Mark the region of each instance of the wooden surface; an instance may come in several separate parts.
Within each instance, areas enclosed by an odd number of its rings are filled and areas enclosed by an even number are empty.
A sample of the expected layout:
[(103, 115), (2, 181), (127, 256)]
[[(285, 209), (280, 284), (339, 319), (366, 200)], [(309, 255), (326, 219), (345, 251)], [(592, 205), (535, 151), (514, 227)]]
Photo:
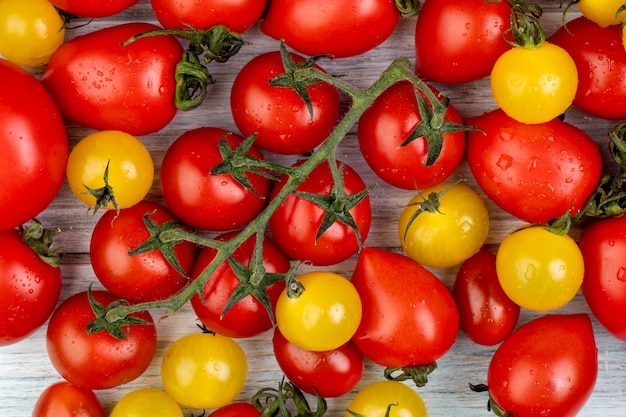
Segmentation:
[[(474, 345), (464, 334), (459, 334), (457, 343), (440, 361), (427, 386), (419, 391), (426, 403), (430, 416), (487, 416), (486, 395), (471, 392), (467, 384), (485, 382), (489, 360), (495, 348)], [(245, 33), (244, 39), (253, 42), (227, 63), (212, 65), (211, 70), (218, 82), (210, 87), (209, 97), (201, 107), (188, 113), (179, 113), (172, 123), (160, 132), (141, 138), (151, 151), (157, 167), (157, 175), (149, 199), (160, 200), (158, 189), (158, 167), (168, 145), (187, 129), (203, 126), (214, 126), (236, 130), (229, 112), (228, 102), (230, 86), (236, 73), (250, 58), (262, 52), (278, 49), (278, 41), (265, 37), (256, 26)], [(31, 415), (32, 408), (40, 393), (49, 385), (61, 380), (49, 361), (45, 350), (45, 326), (28, 339), (12, 346), (0, 348), (0, 417), (22, 417)], [(97, 220), (71, 193), (65, 184), (59, 196), (40, 217), (46, 227), (58, 226), (63, 230), (56, 244), (66, 246), (68, 253), (62, 266), (64, 282), (61, 300), (86, 288), (91, 283), (98, 287), (88, 257), (90, 233)], [(624, 370), (626, 350), (622, 342), (609, 335), (594, 321), (599, 352), (599, 373), (595, 392), (579, 416), (624, 416), (626, 377)], [(367, 245), (400, 250), (395, 225), (402, 207), (412, 196), (413, 192), (394, 189), (381, 183), (367, 167), (358, 152), (354, 128), (344, 140), (339, 153), (347, 155), (347, 161), (360, 172), (366, 182), (380, 184), (371, 194), (374, 219)], [(321, 65), (331, 73), (349, 75), (344, 79), (360, 87), (368, 86), (395, 57), (404, 56), (414, 60), (413, 32), (416, 16), (402, 21), (394, 35), (377, 49), (359, 57), (325, 62)], [(145, 374), (133, 382), (121, 387), (96, 392), (108, 412), (127, 391), (142, 387), (160, 387), (159, 366), (162, 352), (175, 339), (196, 330), (196, 321), (190, 306), (186, 306), (176, 314), (158, 324), (159, 343), (156, 358)], [(239, 399), (246, 400), (261, 387), (276, 387), (282, 377), (272, 355), (269, 333), (249, 340), (239, 340), (249, 357), (249, 379)], [(436, 85), (451, 97), (452, 102), (465, 118), (495, 108), (486, 79), (477, 82), (455, 86)], [(148, 0), (142, 0), (138, 5), (115, 17), (94, 21), (85, 27), (68, 31), (68, 38), (115, 23), (138, 20), (155, 22)], [(607, 162), (606, 142), (607, 133), (614, 123), (590, 117), (574, 108), (565, 114), (568, 121), (587, 131), (602, 147)], [(487, 244), (495, 247), (505, 234), (521, 222), (508, 216), (489, 202), (492, 215), (492, 225)], [(547, 34), (553, 33), (559, 25), (562, 11), (557, 1), (540, 1), (545, 11), (542, 21)], [(342, 416), (354, 392), (344, 397), (329, 400), (329, 416)], [(364, 378), (354, 391), (372, 381), (382, 379), (382, 368), (367, 362)], [(572, 302), (560, 309), (557, 313), (588, 312), (584, 301), (579, 294)], [(71, 146), (90, 131), (74, 125), (68, 125)], [(434, 271), (448, 286), (452, 285), (457, 269)], [(354, 265), (354, 258), (329, 269), (349, 276)], [(462, 165), (453, 178), (467, 178), (471, 186), (478, 190), (466, 165)], [(525, 322), (537, 314), (523, 310), (519, 323)]]

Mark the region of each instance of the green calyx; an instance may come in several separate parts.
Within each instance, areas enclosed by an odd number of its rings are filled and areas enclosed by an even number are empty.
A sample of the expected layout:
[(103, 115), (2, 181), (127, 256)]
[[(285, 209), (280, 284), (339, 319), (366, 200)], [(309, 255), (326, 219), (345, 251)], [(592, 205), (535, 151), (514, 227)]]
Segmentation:
[[(301, 390), (291, 383), (287, 382), (281, 381), (278, 388), (265, 388), (258, 391), (252, 398), (252, 404), (262, 413), (260, 417), (267, 417), (279, 415), (282, 417), (289, 417), (293, 416), (298, 417), (321, 417), (326, 413), (327, 409), (326, 401), (315, 389), (316, 395), (316, 409), (312, 410)], [(293, 415), (288, 406), (291, 402), (295, 408), (296, 415)]]
[(402, 381), (411, 380), (417, 388), (424, 387), (428, 382), (428, 377), (437, 367), (437, 362), (432, 362), (428, 364), (418, 366), (400, 367), (387, 367), (384, 371), (384, 376), (387, 380)]
[(60, 233), (60, 228), (49, 229), (45, 229), (39, 221), (35, 220), (34, 223), (27, 227), (20, 226), (19, 229), (22, 237), (22, 241), (35, 252), (40, 259), (47, 264), (54, 267), (59, 267), (62, 258), (65, 253), (65, 248), (52, 248), (53, 239)]
[(513, 36), (513, 41), (505, 39), (509, 44), (526, 48), (538, 48), (545, 42), (546, 36), (539, 20), (542, 14), (542, 8), (536, 4), (528, 3), (523, 0), (507, 0), (512, 7), (510, 17), (510, 31)]

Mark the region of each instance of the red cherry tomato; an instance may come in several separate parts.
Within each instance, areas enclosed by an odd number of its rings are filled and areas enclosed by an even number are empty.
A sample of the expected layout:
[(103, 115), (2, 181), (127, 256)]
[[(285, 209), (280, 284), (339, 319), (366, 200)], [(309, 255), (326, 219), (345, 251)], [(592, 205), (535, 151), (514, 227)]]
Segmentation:
[(217, 409), (208, 415), (211, 417), (261, 417), (261, 412), (256, 409), (251, 403), (241, 402), (236, 402), (224, 406)]
[(106, 415), (100, 401), (92, 390), (81, 388), (65, 381), (52, 384), (43, 391), (34, 406), (32, 417), (106, 417)]
[(109, 0), (105, 1), (97, 0), (49, 0), (53, 5), (67, 13), (81, 17), (98, 18), (106, 17), (115, 15), (138, 3), (140, 0)]

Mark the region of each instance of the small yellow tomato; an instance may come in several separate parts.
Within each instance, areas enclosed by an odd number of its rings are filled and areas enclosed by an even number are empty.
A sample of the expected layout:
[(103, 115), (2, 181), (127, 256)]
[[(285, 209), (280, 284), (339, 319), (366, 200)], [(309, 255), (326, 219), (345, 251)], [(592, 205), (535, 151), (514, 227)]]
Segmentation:
[(8, 60), (25, 67), (38, 67), (47, 64), (51, 56), (64, 41), (65, 31), (64, 21), (55, 8), (48, 0), (0, 0), (0, 53)]
[(536, 225), (527, 225), (511, 232), (504, 238), (499, 247), (496, 256), (496, 272), (502, 288), (509, 298), (517, 304), (530, 310), (543, 311), (555, 309), (564, 305), (574, 297), (581, 287), (584, 274), (584, 266), (582, 254), (576, 242), (568, 234), (557, 234), (542, 226)]
[(315, 351), (327, 351), (338, 348), (346, 343), (352, 338), (360, 323), (362, 315), (362, 306), (359, 294), (351, 282), (346, 278), (335, 273), (314, 271), (303, 274), (298, 277), (298, 282), (304, 287), (304, 291), (297, 297), (288, 297), (286, 288), (280, 295), (276, 307), (276, 322), (280, 331), (288, 341), (304, 350)]
[[(483, 246), (489, 231), (489, 213), (485, 203), (481, 196), (470, 187), (462, 183), (454, 183), (447, 181), (423, 190), (410, 200), (402, 212), (398, 224), (398, 232), (401, 244), (406, 253), (413, 259), (424, 266), (438, 268), (444, 268), (458, 265), (473, 255)], [(435, 201), (428, 201), (431, 195), (438, 195)]]
[(623, 0), (579, 0), (576, 5), (583, 15), (590, 20), (596, 23), (602, 27), (606, 27), (612, 25), (621, 24), (626, 18), (626, 11), (621, 12), (618, 16), (617, 11), (624, 5), (625, 1)]
[(232, 339), (218, 334), (198, 333), (182, 337), (171, 344), (163, 356), (161, 367), (161, 379), (166, 392), (176, 401), (183, 406), (200, 409), (219, 408), (231, 402), (241, 393), (246, 381), (248, 368), (247, 359), (243, 350), (239, 344)]
[(536, 124), (549, 121), (563, 114), (571, 105), (575, 96), (578, 85), (578, 74), (575, 62), (566, 50), (552, 43), (546, 42), (537, 47), (514, 47), (500, 56), (493, 67), (490, 80), (493, 97), (498, 106), (508, 115), (519, 122), (530, 124)]
[[(144, 199), (153, 184), (154, 174), (154, 165), (151, 155), (143, 143), (135, 137), (125, 132), (108, 130), (97, 132), (87, 136), (78, 142), (70, 153), (67, 163), (67, 179), (72, 192), (82, 201), (91, 207), (99, 208), (114, 209), (116, 203), (120, 209), (130, 207)], [(105, 198), (99, 199), (94, 191), (103, 192)]]
[(420, 395), (412, 388), (400, 382), (391, 380), (384, 380), (371, 383), (359, 391), (348, 406), (345, 417), (354, 417), (354, 413), (361, 416), (368, 417), (427, 417), (427, 410), (424, 402)]
[(109, 417), (183, 417), (183, 413), (177, 402), (164, 391), (154, 388), (142, 388), (130, 392), (121, 398), (114, 407)]

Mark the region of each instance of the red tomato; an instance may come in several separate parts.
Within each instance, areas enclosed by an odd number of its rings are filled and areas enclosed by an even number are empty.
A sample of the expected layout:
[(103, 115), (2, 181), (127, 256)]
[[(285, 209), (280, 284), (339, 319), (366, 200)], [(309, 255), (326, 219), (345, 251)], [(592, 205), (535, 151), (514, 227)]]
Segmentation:
[[(173, 247), (164, 245), (162, 251), (157, 247), (149, 251), (130, 255), (129, 251), (133, 250), (152, 237), (143, 217), (148, 216), (154, 227), (182, 227), (177, 218), (162, 205), (151, 201), (143, 200), (131, 207), (119, 210), (119, 214), (114, 210), (107, 211), (98, 221), (93, 230), (90, 243), (90, 258), (95, 275), (105, 288), (120, 298), (136, 303), (166, 299), (174, 295), (187, 284), (196, 255), (196, 245), (188, 241), (181, 242)], [(169, 250), (172, 252), (185, 275), (181, 275), (162, 253)], [(154, 245), (158, 243), (153, 236), (151, 241)]]
[(374, 48), (386, 40), (394, 31), (401, 16), (393, 0), (337, 0), (330, 2), (326, 0), (301, 0), (297, 2), (289, 0), (272, 0), (267, 14), (260, 27), (265, 34), (277, 39), (284, 39), (285, 43), (299, 52), (310, 56), (322, 54), (330, 54), (338, 58), (358, 55)]
[(598, 369), (597, 349), (591, 322), (586, 314), (574, 315), (548, 315), (537, 318), (525, 324), (506, 338), (493, 355), (488, 371), (488, 387), (492, 401), (508, 415), (523, 417), (547, 416), (574, 417), (584, 405), (591, 394), (595, 385)]
[(105, 1), (99, 0), (49, 0), (56, 7), (70, 14), (82, 17), (99, 18), (111, 16), (119, 13), (139, 2), (139, 0), (109, 0)]
[[(358, 251), (359, 244), (355, 231), (349, 226), (337, 220), (316, 239), (319, 230), (326, 212), (315, 203), (292, 193), (281, 204), (269, 219), (269, 227), (276, 242), (290, 258), (310, 262), (315, 265), (332, 265), (347, 259)], [(297, 191), (325, 195), (331, 195), (334, 183), (328, 162), (324, 162), (315, 168), (307, 178), (297, 187)], [(365, 242), (371, 226), (371, 207), (368, 195), (349, 211), (360, 233), (361, 241)], [(360, 175), (346, 163), (343, 169), (344, 180), (343, 189), (348, 196), (361, 192), (367, 188)], [(288, 175), (282, 175), (271, 191), (270, 198), (273, 199), (285, 185), (288, 179)]]
[[(211, 330), (228, 337), (239, 338), (255, 336), (270, 329), (273, 324), (264, 305), (260, 301), (250, 294), (232, 306), (226, 314), (222, 315), (227, 303), (240, 282), (228, 261), (222, 263), (209, 278), (203, 288), (201, 294), (195, 294), (191, 300), (192, 308), (202, 323)], [(266, 273), (286, 273), (290, 268), (289, 258), (281, 250), (270, 238), (265, 237), (263, 244), (263, 265)], [(256, 236), (254, 235), (242, 243), (231, 256), (244, 266), (248, 267), (254, 252)], [(214, 248), (205, 247), (200, 252), (192, 273), (192, 280), (196, 280), (213, 260), (216, 253)], [(282, 280), (267, 287), (270, 304), (274, 310), (278, 299), (285, 286), (285, 281)], [(217, 239), (227, 241), (236, 236), (236, 231), (219, 236)]]
[(503, 38), (503, 34), (510, 28), (510, 19), (511, 7), (508, 1), (460, 0), (430, 0), (422, 3), (416, 23), (415, 37), (416, 57), (416, 74), (429, 81), (450, 84), (470, 82), (488, 76), (497, 58), (511, 47)]
[(42, 212), (57, 195), (65, 179), (65, 169), (68, 156), (68, 141), (64, 123), (58, 108), (46, 90), (33, 75), (20, 67), (4, 59), (0, 59), (0, 145), (3, 150), (0, 156), (0, 230), (12, 229), (32, 219)]
[(315, 395), (315, 389), (323, 398), (338, 397), (349, 392), (360, 382), (364, 369), (364, 360), (363, 355), (353, 342), (349, 342), (336, 349), (328, 351), (315, 352), (302, 349), (289, 342), (276, 327), (274, 330), (273, 341), (274, 354), (279, 366), (287, 378), (296, 386), (304, 392)]
[[(165, 153), (161, 166), (160, 179), (161, 190), (166, 204), (173, 213), (184, 222), (195, 228), (216, 231), (223, 231), (235, 229), (245, 225), (254, 218), (264, 208), (270, 187), (270, 180), (257, 174), (251, 173), (246, 174), (257, 195), (236, 180), (229, 174), (209, 175), (210, 170), (223, 161), (219, 148), (219, 142), (222, 136), (233, 150), (245, 140), (238, 135), (220, 128), (210, 127), (201, 127), (186, 132), (174, 141)], [(253, 145), (247, 153), (258, 159), (263, 159), (263, 154)]]
[(40, 259), (36, 250), (23, 241), (23, 234), (17, 230), (0, 231), (0, 288), (0, 347), (21, 341), (33, 333), (43, 325), (52, 313), (60, 296), (62, 281), (62, 276), (60, 268), (49, 264)]
[(256, 409), (251, 403), (241, 402), (236, 402), (224, 406), (217, 409), (209, 414), (210, 417), (261, 417), (261, 412)]
[(582, 285), (582, 293), (593, 314), (607, 330), (621, 340), (626, 340), (626, 324), (623, 319), (626, 308), (626, 259), (624, 255), (626, 251), (626, 215), (615, 218), (608, 218), (599, 220), (585, 227), (581, 235), (579, 244), (583, 257), (585, 268), (585, 273)]
[(496, 255), (487, 248), (483, 248), (462, 264), (458, 272), (453, 289), (453, 295), (459, 311), (460, 321), (460, 327), (470, 339), (479, 344), (487, 346), (492, 346), (501, 342), (513, 331), (517, 324), (520, 312), (520, 306), (516, 304), (506, 295), (499, 282), (496, 272)]
[(575, 106), (592, 115), (606, 119), (615, 120), (626, 118), (626, 85), (623, 81), (626, 77), (626, 52), (622, 43), (622, 37), (620, 25), (613, 25), (604, 28), (582, 16), (566, 23), (566, 27), (561, 27), (550, 37), (549, 41), (565, 49), (574, 60), (579, 74), (579, 82), (573, 102)]
[(52, 384), (43, 391), (36, 403), (31, 417), (106, 417), (104, 410), (98, 398), (93, 391), (78, 387), (65, 381)]
[(158, 36), (142, 38), (125, 46), (121, 43), (142, 32), (158, 29), (155, 25), (147, 23), (127, 23), (101, 29), (73, 39), (62, 45), (53, 55), (42, 77), (41, 81), (50, 92), (65, 117), (83, 126), (98, 130), (120, 130), (133, 135), (144, 135), (158, 131), (170, 122), (177, 112), (175, 101), (175, 67), (181, 59), (183, 50), (180, 44), (173, 36)]
[(479, 185), (489, 198), (507, 212), (529, 223), (544, 223), (561, 216), (569, 210), (572, 214), (579, 212), (584, 206), (588, 197), (595, 190), (602, 171), (602, 157), (598, 146), (589, 135), (582, 130), (557, 118), (542, 124), (527, 124), (518, 122), (508, 116), (500, 109), (466, 120), (467, 124), (482, 131), (469, 131), (466, 154), (469, 166)]
[(430, 364), (444, 355), (454, 343), (459, 329), (459, 314), (451, 293), (441, 281), (431, 272), (413, 260), (403, 255), (372, 247), (364, 247), (360, 253), (351, 280), (362, 298), (363, 314), (360, 325), (352, 340), (366, 357), (378, 364), (388, 367), (410, 367)]
[[(339, 93), (335, 87), (327, 83), (321, 82), (307, 87), (313, 110), (312, 117), (303, 99), (291, 88), (271, 86), (269, 80), (286, 72), (279, 51), (273, 51), (256, 56), (242, 68), (235, 79), (231, 91), (230, 102), (233, 118), (240, 132), (246, 137), (256, 133), (255, 145), (279, 154), (304, 154), (319, 145), (333, 130), (339, 117), (340, 107)], [(290, 54), (296, 64), (305, 59), (297, 54)], [(323, 71), (319, 66), (315, 67)]]
[[(148, 324), (126, 326), (122, 329), (129, 335), (124, 339), (119, 339), (104, 331), (88, 334), (85, 327), (96, 318), (89, 301), (87, 291), (73, 295), (61, 303), (51, 316), (48, 326), (46, 338), (47, 349), (50, 361), (59, 374), (69, 382), (81, 388), (94, 390), (112, 388), (134, 380), (142, 374), (150, 364), (155, 354), (157, 337), (155, 325), (148, 311), (143, 311), (132, 315), (148, 322)], [(106, 307), (118, 298), (107, 291), (97, 291), (92, 291), (95, 301)]]
[(151, 0), (151, 5), (155, 15), (163, 27), (167, 29), (171, 28), (188, 29), (189, 25), (199, 30), (204, 30), (219, 24), (224, 25), (232, 31), (243, 33), (251, 27), (258, 21), (266, 6), (266, 0)]
[[(428, 188), (442, 182), (456, 169), (464, 155), (466, 138), (466, 131), (460, 131), (443, 135), (443, 141), (440, 155), (432, 165), (427, 166), (428, 145), (425, 137), (420, 137), (401, 147), (421, 120), (414, 88), (410, 82), (404, 81), (395, 84), (385, 91), (361, 116), (358, 126), (358, 136), (361, 153), (372, 170), (384, 181), (396, 187), (411, 190)], [(453, 106), (449, 105), (446, 114), (446, 121), (463, 124), (461, 117)], [(438, 97), (444, 98), (437, 90), (431, 87)]]

